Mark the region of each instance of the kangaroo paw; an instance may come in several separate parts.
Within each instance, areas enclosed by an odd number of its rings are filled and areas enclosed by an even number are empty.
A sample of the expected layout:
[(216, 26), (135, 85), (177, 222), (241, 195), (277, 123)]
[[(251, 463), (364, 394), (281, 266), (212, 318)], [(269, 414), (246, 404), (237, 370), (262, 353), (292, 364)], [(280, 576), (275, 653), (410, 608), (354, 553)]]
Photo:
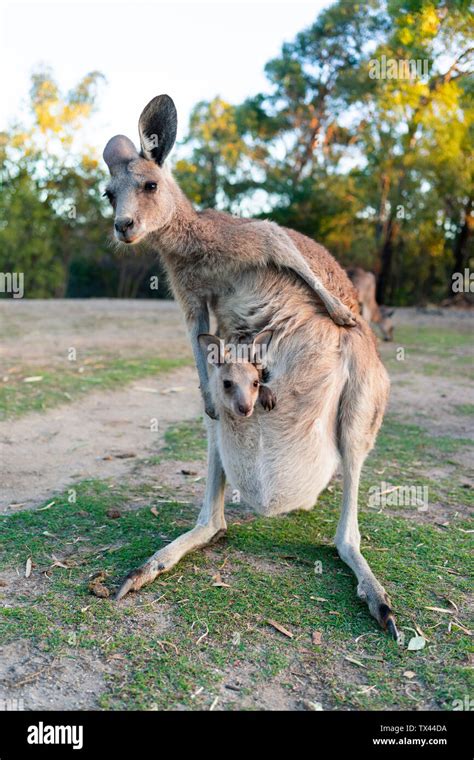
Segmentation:
[(335, 307), (328, 312), (331, 318), (337, 325), (344, 326), (350, 326), (352, 327), (356, 325), (356, 319), (354, 315), (349, 308), (345, 306), (341, 303), (340, 305)]

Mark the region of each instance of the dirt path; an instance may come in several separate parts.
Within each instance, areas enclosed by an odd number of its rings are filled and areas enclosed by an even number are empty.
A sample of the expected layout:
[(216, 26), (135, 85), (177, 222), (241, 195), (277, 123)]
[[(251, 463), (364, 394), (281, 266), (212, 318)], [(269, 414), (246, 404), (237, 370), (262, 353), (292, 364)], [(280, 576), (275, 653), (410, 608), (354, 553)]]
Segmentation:
[[(30, 413), (16, 420), (0, 423), (0, 450), (3, 486), (0, 498), (0, 513), (36, 506), (84, 478), (103, 478), (123, 476), (131, 472), (136, 458), (142, 458), (158, 450), (167, 425), (195, 418), (200, 412), (197, 377), (193, 368), (184, 368), (155, 379), (145, 378), (119, 391), (91, 393), (80, 400), (42, 413)], [(176, 352), (189, 352), (186, 333), (177, 304), (170, 302), (93, 300), (87, 301), (12, 301), (0, 303), (0, 315), (8, 330), (2, 348), (3, 361), (28, 360), (29, 364), (53, 364), (61, 359), (70, 346), (87, 353), (99, 354), (112, 351), (115, 356), (147, 356), (151, 348), (158, 356), (171, 357)], [(428, 379), (419, 372), (419, 366), (409, 358), (403, 365), (403, 375), (393, 379), (389, 410), (405, 421), (414, 421), (435, 435), (448, 434), (459, 437), (474, 437), (474, 417), (456, 414), (451, 401), (461, 399), (466, 403), (474, 403), (474, 390), (464, 378), (438, 376)], [(398, 309), (395, 320), (399, 335), (405, 326), (428, 326), (441, 331), (446, 328), (466, 333), (472, 329), (472, 313), (438, 311), (434, 313), (418, 312), (412, 309)], [(382, 358), (390, 363), (398, 347), (396, 332), (395, 343), (380, 345)], [(152, 419), (158, 422), (157, 432), (152, 425)]]
[(123, 476), (130, 472), (137, 457), (142, 458), (158, 450), (167, 427), (173, 423), (196, 418), (200, 412), (200, 399), (195, 372), (190, 368), (183, 368), (154, 379), (147, 378), (142, 382), (137, 382), (121, 391), (110, 393), (96, 392), (73, 404), (61, 406), (46, 413), (29, 414), (12, 423), (8, 422), (0, 424), (0, 437), (2, 441), (2, 492), (0, 500), (0, 512), (10, 512), (36, 506), (84, 478), (105, 478)]
[[(175, 423), (194, 420), (201, 412), (196, 373), (191, 366), (157, 376), (137, 380), (117, 391), (93, 392), (67, 404), (0, 423), (2, 489), (0, 497), (0, 512), (10, 514), (34, 508), (85, 479), (125, 481), (136, 497), (126, 507), (138, 508), (142, 502), (133, 489), (150, 481), (194, 507), (201, 503), (206, 473), (205, 460), (184, 462), (181, 455), (147, 467), (143, 461), (159, 452), (167, 428)], [(93, 357), (111, 353), (115, 357), (147, 357), (151, 350), (161, 357), (189, 354), (187, 338), (177, 306), (172, 303), (97, 301), (0, 302), (0, 319), (4, 319), (8, 333), (0, 354), (5, 362), (61, 368), (68, 346)], [(452, 368), (453, 349), (457, 358), (468, 359), (465, 342), (444, 352), (442, 340), (437, 346), (436, 331), (467, 335), (472, 332), (473, 315), (459, 313), (426, 314), (404, 309), (397, 311), (395, 344), (380, 344), (380, 351), (393, 379), (389, 411), (392, 421), (414, 424), (431, 435), (465, 439), (474, 435), (474, 392), (466, 376), (457, 376)], [(7, 699), (24, 701), (24, 709), (96, 709), (98, 696), (109, 693), (111, 680), (126, 680), (126, 668), (133, 670), (131, 656), (78, 647), (76, 640), (98, 624), (92, 600), (80, 608), (81, 618), (63, 625), (69, 636), (58, 658), (49, 651), (41, 636), (32, 642), (25, 633), (0, 648), (0, 684)], [(363, 670), (329, 648), (315, 668), (300, 657), (280, 675), (255, 682), (262, 664), (229, 658), (218, 694), (221, 706), (254, 709), (314, 709), (304, 704), (331, 704), (327, 683), (351, 684), (361, 690), (369, 688)], [(133, 637), (145, 630), (152, 640), (168, 640), (177, 635), (172, 600), (187, 601), (185, 594), (170, 585), (169, 595), (160, 605), (127, 596), (114, 623), (114, 633)], [(47, 592), (55, 577), (35, 566), (29, 578), (19, 565), (2, 572), (1, 606), (32, 609)], [(421, 461), (418, 472), (436, 480), (462, 470), (464, 485), (474, 483), (469, 473), (471, 450), (461, 446), (430, 469)], [(214, 582), (216, 568), (230, 584), (238, 582), (240, 550), (207, 548), (207, 564), (201, 572)], [(285, 558), (278, 563), (250, 552), (245, 553), (246, 567), (268, 574), (269, 581), (292, 568)], [(453, 519), (451, 505), (430, 504), (430, 522), (439, 513), (445, 521)], [(405, 362), (396, 361), (397, 347), (410, 345)], [(229, 505), (230, 524), (247, 518)], [(412, 332), (420, 325), (434, 332), (422, 338)], [(158, 542), (167, 533), (160, 514)], [(430, 696), (424, 705), (437, 710), (435, 699)], [(195, 567), (194, 582), (199, 582), (201, 570)], [(174, 583), (172, 574), (159, 587)], [(434, 365), (431, 375), (424, 370), (427, 363)], [(205, 655), (195, 648), (196, 662)], [(87, 541), (76, 551), (87, 551)], [(356, 660), (367, 655), (356, 650)], [(356, 643), (350, 640), (350, 657)], [(271, 639), (272, 652), (279, 642)], [(193, 639), (202, 636), (200, 627)], [(68, 596), (64, 608), (71, 607)]]

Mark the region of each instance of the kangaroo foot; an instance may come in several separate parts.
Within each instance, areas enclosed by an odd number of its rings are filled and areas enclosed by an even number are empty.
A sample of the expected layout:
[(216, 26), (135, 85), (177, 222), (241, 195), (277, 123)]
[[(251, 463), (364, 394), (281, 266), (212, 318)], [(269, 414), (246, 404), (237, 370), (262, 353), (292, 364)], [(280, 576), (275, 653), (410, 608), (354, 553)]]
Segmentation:
[(150, 583), (159, 575), (167, 571), (177, 564), (181, 558), (192, 551), (203, 547), (218, 540), (226, 531), (225, 527), (216, 530), (211, 526), (198, 526), (180, 536), (168, 545), (158, 551), (140, 567), (131, 571), (123, 581), (115, 596), (116, 601), (120, 601), (129, 591), (138, 591), (141, 587)]
[(357, 592), (359, 597), (366, 602), (373, 617), (377, 620), (380, 625), (394, 640), (398, 641), (400, 637), (396, 624), (394, 615), (389, 598), (382, 586), (377, 581), (376, 584), (365, 581), (361, 581), (358, 586)]

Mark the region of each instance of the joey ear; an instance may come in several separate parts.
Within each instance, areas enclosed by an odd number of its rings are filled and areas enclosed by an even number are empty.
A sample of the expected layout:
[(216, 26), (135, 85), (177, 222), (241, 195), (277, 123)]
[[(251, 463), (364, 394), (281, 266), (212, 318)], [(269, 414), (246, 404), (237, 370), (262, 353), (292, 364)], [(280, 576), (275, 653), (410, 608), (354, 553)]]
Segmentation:
[(252, 363), (261, 364), (264, 362), (267, 350), (273, 336), (273, 330), (264, 330), (257, 334), (253, 340), (252, 349)]
[(114, 172), (119, 165), (124, 164), (139, 157), (138, 152), (130, 139), (123, 135), (116, 135), (108, 141), (103, 153), (104, 160), (108, 167), (111, 174)]
[(164, 94), (152, 99), (143, 110), (138, 125), (140, 138), (141, 152), (144, 158), (155, 161), (161, 167), (173, 146), (176, 139), (177, 129), (177, 111), (173, 101), (168, 95)]
[(216, 336), (209, 334), (200, 334), (198, 337), (199, 343), (204, 353), (206, 354), (208, 363), (218, 366), (224, 363), (224, 348), (223, 341)]

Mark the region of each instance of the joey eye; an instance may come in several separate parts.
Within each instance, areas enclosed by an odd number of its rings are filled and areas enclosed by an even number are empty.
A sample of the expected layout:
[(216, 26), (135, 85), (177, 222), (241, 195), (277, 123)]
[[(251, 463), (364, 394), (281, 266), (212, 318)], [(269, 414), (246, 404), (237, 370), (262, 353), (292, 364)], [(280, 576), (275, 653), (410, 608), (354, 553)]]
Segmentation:
[(253, 383), (253, 387), (256, 388), (259, 386), (259, 382), (260, 381), (256, 380)]
[(149, 181), (144, 184), (144, 188), (145, 192), (150, 193), (154, 193), (157, 189), (157, 183), (155, 182)]
[(103, 194), (103, 197), (106, 197), (112, 205), (114, 204), (115, 200), (115, 196), (112, 191), (111, 191), (107, 189)]
[(232, 382), (229, 380), (224, 380), (223, 383), (224, 388), (226, 389), (230, 389), (232, 386)]

